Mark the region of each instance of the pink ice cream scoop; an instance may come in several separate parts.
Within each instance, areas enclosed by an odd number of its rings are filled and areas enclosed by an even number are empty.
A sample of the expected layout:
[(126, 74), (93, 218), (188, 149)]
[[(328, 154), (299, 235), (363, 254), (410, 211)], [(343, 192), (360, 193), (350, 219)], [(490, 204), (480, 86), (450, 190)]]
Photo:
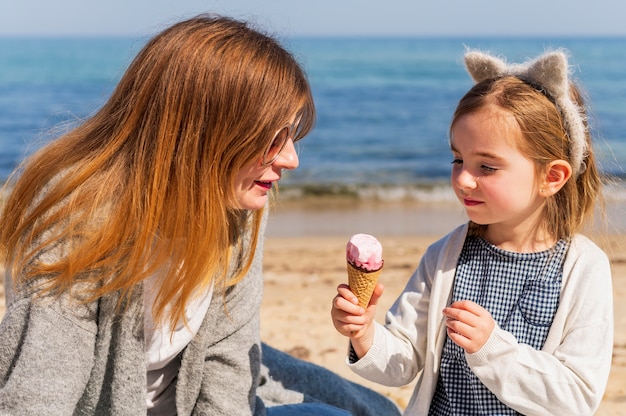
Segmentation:
[(382, 246), (376, 238), (370, 235), (364, 234), (355, 234), (350, 239), (346, 247), (347, 270), (348, 274), (348, 282), (350, 289), (357, 298), (359, 305), (365, 309), (368, 307), (370, 300), (376, 286), (379, 276), (382, 271), (383, 262), (382, 257)]
[(383, 266), (382, 251), (382, 245), (374, 236), (366, 234), (355, 234), (350, 239), (346, 247), (346, 255), (347, 261), (356, 267), (366, 271), (375, 271), (379, 269)]

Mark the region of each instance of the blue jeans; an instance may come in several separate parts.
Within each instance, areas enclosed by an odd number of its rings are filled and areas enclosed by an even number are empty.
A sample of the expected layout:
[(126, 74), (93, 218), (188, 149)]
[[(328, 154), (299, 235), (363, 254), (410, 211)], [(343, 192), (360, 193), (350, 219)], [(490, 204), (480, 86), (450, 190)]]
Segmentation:
[(314, 416), (400, 416), (400, 410), (392, 401), (380, 394), (359, 384), (351, 382), (335, 373), (317, 365), (297, 359), (266, 344), (262, 344), (262, 365), (260, 381), (257, 394), (266, 406), (268, 416), (289, 416), (293, 415)]
[(345, 410), (332, 406), (320, 403), (302, 403), (298, 404), (293, 404), (270, 407), (266, 408), (267, 416), (351, 416), (351, 413)]

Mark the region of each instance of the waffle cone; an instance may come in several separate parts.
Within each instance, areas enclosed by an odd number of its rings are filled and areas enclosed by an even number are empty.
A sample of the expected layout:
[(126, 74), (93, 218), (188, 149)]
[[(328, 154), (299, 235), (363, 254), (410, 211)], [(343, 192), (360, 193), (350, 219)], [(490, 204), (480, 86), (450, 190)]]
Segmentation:
[(357, 268), (348, 262), (347, 261), (348, 282), (350, 289), (358, 299), (360, 306), (366, 309), (368, 305), (374, 289), (378, 281), (378, 278), (383, 267), (375, 271), (365, 271)]

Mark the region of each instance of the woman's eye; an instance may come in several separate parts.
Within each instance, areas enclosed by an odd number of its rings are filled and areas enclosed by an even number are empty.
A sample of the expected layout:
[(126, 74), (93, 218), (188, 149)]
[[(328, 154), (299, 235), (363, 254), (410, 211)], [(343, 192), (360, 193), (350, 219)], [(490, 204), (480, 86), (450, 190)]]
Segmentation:
[(462, 165), (463, 163), (462, 159), (455, 159), (451, 162), (452, 164), (453, 165)]
[(485, 165), (481, 165), (481, 169), (484, 171), (488, 173), (492, 173), (498, 170), (495, 168), (490, 167)]

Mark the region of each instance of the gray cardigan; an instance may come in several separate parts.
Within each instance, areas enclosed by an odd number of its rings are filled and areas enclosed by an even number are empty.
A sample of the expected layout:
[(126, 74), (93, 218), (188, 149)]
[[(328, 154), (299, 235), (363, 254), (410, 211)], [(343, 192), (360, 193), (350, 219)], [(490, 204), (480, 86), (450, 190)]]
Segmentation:
[[(10, 303), (0, 326), (0, 415), (16, 414), (23, 415), (137, 415), (146, 414), (146, 374), (143, 325), (143, 290), (136, 290), (126, 308), (121, 311), (116, 309), (117, 294), (108, 295), (89, 305), (80, 305), (64, 294), (58, 298), (33, 298), (33, 291), (25, 287), (13, 290), (7, 266), (6, 283), (7, 297)], [(181, 365), (177, 382), (176, 404), (179, 415), (264, 415), (266, 410), (256, 394), (261, 362), (259, 323), (259, 310), (262, 297), (262, 257), (263, 241), (259, 241), (251, 269), (242, 281), (226, 292), (223, 304), (221, 293), (214, 293), (213, 300), (197, 335), (182, 353)]]

